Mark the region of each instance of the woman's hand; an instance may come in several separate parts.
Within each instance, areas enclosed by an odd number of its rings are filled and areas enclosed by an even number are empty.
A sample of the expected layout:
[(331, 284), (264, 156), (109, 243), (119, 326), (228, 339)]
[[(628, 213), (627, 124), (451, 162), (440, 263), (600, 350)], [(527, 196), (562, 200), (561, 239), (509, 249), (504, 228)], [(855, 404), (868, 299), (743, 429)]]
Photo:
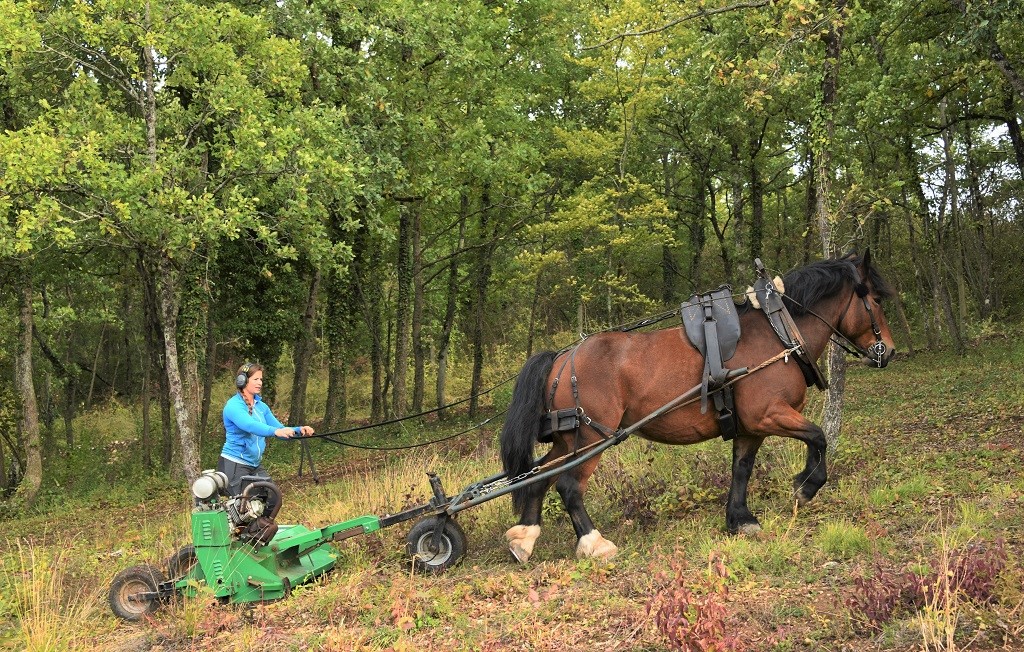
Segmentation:
[(284, 427), (276, 429), (274, 435), (279, 438), (289, 438), (313, 435), (315, 430), (309, 426), (301, 426), (299, 427)]

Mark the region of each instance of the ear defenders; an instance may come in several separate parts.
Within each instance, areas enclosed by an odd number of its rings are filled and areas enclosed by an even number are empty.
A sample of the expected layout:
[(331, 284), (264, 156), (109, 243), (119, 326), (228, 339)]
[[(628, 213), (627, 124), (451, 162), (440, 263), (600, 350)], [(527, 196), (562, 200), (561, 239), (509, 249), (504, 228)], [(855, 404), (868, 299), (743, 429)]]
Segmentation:
[(235, 385), (238, 390), (242, 390), (247, 385), (249, 377), (248, 374), (254, 364), (247, 362), (241, 367), (239, 372), (235, 379)]

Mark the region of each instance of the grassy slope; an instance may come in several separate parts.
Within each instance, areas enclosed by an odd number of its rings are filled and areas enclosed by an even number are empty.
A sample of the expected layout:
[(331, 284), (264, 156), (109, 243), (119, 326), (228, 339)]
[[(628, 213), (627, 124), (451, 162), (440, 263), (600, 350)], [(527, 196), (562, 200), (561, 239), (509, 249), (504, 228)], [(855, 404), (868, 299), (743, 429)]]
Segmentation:
[[(602, 532), (621, 547), (619, 557), (607, 564), (575, 560), (573, 532), (553, 492), (548, 497), (545, 526), (534, 558), (526, 568), (515, 565), (505, 551), (503, 531), (514, 522), (507, 498), (486, 503), (460, 516), (471, 545), (463, 564), (442, 577), (411, 576), (403, 550), (409, 523), (344, 543), (339, 568), (319, 583), (296, 589), (291, 599), (251, 608), (217, 607), (198, 599), (164, 609), (143, 626), (119, 623), (105, 606), (105, 592), (113, 573), (131, 564), (164, 559), (187, 538), (188, 501), (181, 488), (145, 485), (136, 500), (95, 501), (5, 523), (0, 589), (0, 631), (15, 648), (50, 649), (472, 649), (481, 650), (666, 649), (670, 642), (647, 609), (656, 595), (670, 616), (689, 596), (692, 613), (704, 615), (699, 627), (675, 630), (724, 647), (732, 636), (739, 650), (917, 650), (951, 622), (959, 649), (1020, 649), (1024, 644), (1021, 527), (1024, 499), (1020, 454), (1024, 447), (1024, 344), (1016, 337), (988, 340), (961, 360), (942, 353), (919, 354), (882, 371), (851, 368), (843, 439), (830, 464), (830, 480), (815, 502), (794, 515), (789, 478), (803, 466), (803, 446), (778, 439), (766, 443), (751, 485), (751, 505), (765, 529), (756, 540), (729, 536), (723, 530), (729, 447), (720, 441), (692, 447), (656, 447), (635, 439), (605, 455), (588, 494), (588, 508)], [(478, 439), (393, 455), (350, 454), (322, 467), (323, 485), (295, 476), (295, 465), (273, 469), (287, 492), (280, 520), (318, 526), (364, 514), (392, 512), (427, 499), (426, 469), (437, 470), (450, 491), (495, 472), (499, 467), (491, 429)], [(882, 587), (908, 568), (923, 576), (943, 566), (943, 550), (966, 550), (979, 559), (1001, 539), (1010, 559), (982, 605), (959, 597), (948, 610), (900, 607), (886, 623), (869, 624), (862, 611), (846, 606), (849, 597)], [(814, 395), (809, 412), (820, 410), (820, 396)], [(725, 581), (710, 570), (725, 568)]]

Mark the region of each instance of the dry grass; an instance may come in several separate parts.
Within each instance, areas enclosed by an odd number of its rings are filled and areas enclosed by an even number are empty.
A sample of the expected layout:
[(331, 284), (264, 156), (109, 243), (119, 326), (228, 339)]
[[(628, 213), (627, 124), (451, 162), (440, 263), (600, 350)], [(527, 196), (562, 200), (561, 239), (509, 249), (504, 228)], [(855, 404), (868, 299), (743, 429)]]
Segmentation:
[[(73, 557), (70, 544), (48, 548), (38, 548), (34, 545), (15, 543), (16, 553), (0, 559), (6, 606), (16, 622), (13, 638), (19, 648), (32, 652), (87, 649), (93, 646), (76, 633), (84, 623), (103, 623), (108, 630), (114, 627), (109, 621), (104, 588), (93, 578), (84, 578), (78, 574), (81, 570)], [(96, 628), (102, 634), (104, 626)]]

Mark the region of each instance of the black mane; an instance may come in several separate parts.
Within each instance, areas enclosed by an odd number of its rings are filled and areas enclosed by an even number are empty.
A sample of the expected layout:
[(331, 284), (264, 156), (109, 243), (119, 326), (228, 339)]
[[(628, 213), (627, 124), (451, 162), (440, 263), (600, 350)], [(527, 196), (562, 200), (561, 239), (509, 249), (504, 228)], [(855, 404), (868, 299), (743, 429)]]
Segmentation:
[(869, 264), (867, 271), (867, 280), (861, 279), (858, 267), (863, 259), (857, 256), (847, 256), (839, 259), (822, 260), (794, 270), (786, 274), (784, 278), (786, 306), (794, 317), (804, 315), (818, 303), (850, 286), (865, 282), (879, 299), (893, 297), (893, 291), (873, 266)]

